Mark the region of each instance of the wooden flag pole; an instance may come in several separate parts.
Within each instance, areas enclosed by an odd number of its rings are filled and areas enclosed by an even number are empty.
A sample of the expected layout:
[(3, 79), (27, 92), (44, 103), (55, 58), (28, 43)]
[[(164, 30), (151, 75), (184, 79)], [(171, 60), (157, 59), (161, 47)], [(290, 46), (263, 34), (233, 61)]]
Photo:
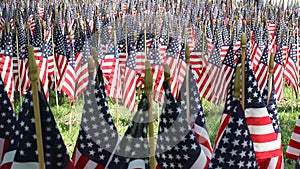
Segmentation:
[(269, 73), (268, 88), (268, 103), (267, 101), (268, 105), (271, 97), (271, 96), (273, 84), (273, 79), (274, 63), (274, 54), (272, 51), (270, 58), (269, 69)]
[(40, 169), (44, 169), (45, 168), (44, 163), (43, 141), (42, 138), (42, 131), (40, 115), (39, 99), (38, 95), (38, 91), (40, 91), (40, 83), (38, 69), (36, 62), (36, 60), (34, 54), (33, 46), (31, 45), (28, 46), (29, 60), (29, 73), (32, 89), (32, 94), (34, 106), (35, 129), (36, 131), (38, 156), (39, 167)]
[[(54, 28), (52, 32), (51, 30), (52, 44), (52, 53), (54, 60), (54, 70), (57, 69), (56, 61), (55, 57), (55, 53), (54, 46), (55, 46), (54, 41)], [(54, 77), (55, 93), (56, 105), (57, 109), (59, 108), (58, 99), (58, 94), (56, 88), (57, 90), (57, 81), (56, 83), (57, 77), (57, 73), (58, 72), (54, 71)], [(55, 21), (57, 25), (57, 17), (58, 13), (56, 11), (55, 14)]]
[(153, 79), (151, 67), (150, 63), (147, 59), (146, 62), (146, 67), (144, 83), (145, 83), (145, 93), (147, 97), (147, 101), (149, 108), (149, 133), (150, 151), (150, 169), (154, 169), (156, 168), (155, 155), (155, 147), (154, 128), (154, 122), (152, 106), (152, 101), (151, 97), (153, 88)]
[(185, 38), (185, 49), (186, 65), (186, 99), (187, 111), (186, 113), (187, 117), (187, 121), (190, 122), (190, 85), (189, 81), (190, 83), (190, 78), (191, 78), (193, 77), (189, 77), (190, 61), (190, 53), (189, 46), (186, 39), (188, 38)]
[[(20, 103), (24, 102), (22, 100), (21, 82), (20, 69), (21, 69), (20, 64), (21, 63), (20, 58), (19, 49), (18, 34), (18, 29), (15, 29), (16, 33), (16, 48), (18, 64), (18, 73), (19, 85), (18, 83), (19, 95)], [(16, 21), (19, 25), (18, 20), (18, 19), (16, 19)]]
[(205, 40), (206, 28), (204, 23), (202, 26), (202, 53), (201, 51), (202, 58), (202, 62), (201, 71), (205, 70), (204, 69), (204, 65), (205, 67), (204, 62), (205, 57), (204, 54), (205, 53), (204, 49), (205, 51), (204, 46), (205, 42), (206, 44)]
[[(114, 24), (113, 34), (114, 36), (114, 43), (115, 55), (117, 52), (117, 43), (116, 28), (116, 24)], [(120, 126), (118, 125), (119, 123), (118, 108), (119, 110), (118, 97), (117, 95), (116, 102), (116, 127)], [(118, 73), (119, 73), (119, 71), (115, 72)], [(119, 76), (118, 74), (117, 76)]]
[(246, 34), (247, 33), (243, 32), (241, 40), (242, 54), (241, 63), (242, 61), (242, 109), (245, 110), (245, 77), (246, 79), (245, 74), (245, 70), (246, 72), (245, 68), (246, 54), (246, 49), (247, 43), (246, 38)]

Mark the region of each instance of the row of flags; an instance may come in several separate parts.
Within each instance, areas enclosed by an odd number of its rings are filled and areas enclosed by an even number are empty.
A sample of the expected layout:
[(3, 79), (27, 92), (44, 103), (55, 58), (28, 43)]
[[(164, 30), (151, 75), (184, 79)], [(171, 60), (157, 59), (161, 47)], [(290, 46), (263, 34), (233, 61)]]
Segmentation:
[[(136, 89), (144, 87), (145, 61), (150, 60), (153, 76), (153, 100), (163, 104), (155, 155), (158, 168), (224, 168), (241, 167), (256, 168), (283, 168), (283, 156), (277, 108), (277, 102), (282, 100), (284, 81), (293, 88), (298, 96), (300, 55), (297, 5), (284, 11), (284, 17), (280, 17), (280, 8), (275, 6), (265, 7), (256, 11), (253, 6), (246, 4), (235, 10), (224, 8), (227, 4), (192, 2), (169, 3), (163, 0), (160, 5), (154, 5), (156, 1), (117, 1), (113, 4), (107, 3), (83, 4), (80, 8), (74, 4), (61, 2), (45, 4), (28, 0), (28, 4), (19, 3), (1, 3), (1, 33), (0, 70), (3, 88), (0, 97), (3, 101), (2, 117), (0, 127), (4, 127), (3, 134), (0, 168), (19, 168), (25, 161), (29, 168), (37, 168), (36, 142), (34, 125), (32, 97), (28, 75), (28, 44), (33, 45), (43, 91), (39, 94), (42, 118), (45, 167), (51, 168), (149, 168), (149, 146), (147, 138), (148, 123), (147, 116), (149, 109), (146, 96), (142, 94), (140, 103), (136, 106)], [(73, 102), (84, 94), (85, 101), (79, 134), (72, 158), (69, 157), (47, 101), (49, 97), (49, 90), (56, 90), (68, 96)], [(220, 126), (213, 148), (205, 125), (205, 119), (201, 103), (201, 97), (215, 104), (225, 104)], [(132, 112), (137, 112), (121, 141), (108, 108), (107, 97), (122, 101), (125, 107)], [(240, 98), (235, 98), (234, 81), (235, 71), (242, 54), (241, 35), (245, 31), (247, 40), (246, 51), (246, 82), (245, 109), (242, 108)], [(19, 116), (15, 117), (10, 103), (13, 99), (15, 90), (26, 96)], [(297, 145), (297, 125), (285, 156), (296, 160), (299, 156)], [(92, 59), (100, 68), (97, 72), (96, 81), (89, 73), (88, 59)], [(163, 67), (166, 63), (170, 68), (170, 81), (166, 83)], [(185, 112), (189, 109), (195, 122), (190, 128)], [(272, 86), (271, 99), (267, 97), (268, 86)], [(186, 82), (186, 73), (191, 78)], [(274, 67), (270, 66), (273, 59)], [(189, 98), (190, 104), (185, 103)]]
[[(87, 88), (88, 74), (88, 58), (93, 58), (99, 65), (103, 71), (106, 91), (107, 95), (115, 100), (121, 100), (127, 109), (134, 113), (136, 109), (136, 88), (144, 88), (145, 61), (150, 60), (153, 76), (154, 91), (152, 97), (158, 103), (162, 104), (164, 95), (163, 84), (163, 64), (169, 64), (171, 71), (171, 93), (177, 98), (185, 77), (187, 64), (190, 64), (196, 78), (197, 86), (202, 98), (206, 99), (215, 104), (219, 105), (225, 102), (230, 82), (230, 78), (241, 54), (241, 32), (247, 32), (247, 54), (250, 58), (251, 66), (254, 71), (261, 93), (270, 76), (270, 70), (273, 70), (276, 95), (277, 101), (281, 101), (283, 97), (282, 93), (285, 79), (288, 85), (293, 87), (296, 96), (298, 95), (300, 54), (299, 47), (298, 12), (295, 5), (292, 10), (285, 10), (284, 17), (280, 17), (279, 8), (275, 6), (261, 9), (256, 13), (246, 11), (255, 7), (245, 5), (234, 11), (228, 8), (221, 10), (225, 4), (199, 3), (189, 4), (182, 2), (176, 7), (157, 10), (152, 1), (145, 2), (141, 1), (143, 5), (139, 5), (134, 1), (132, 5), (127, 6), (125, 12), (118, 11), (121, 15), (105, 15), (119, 9), (118, 5), (127, 3), (119, 1), (113, 4), (113, 8), (105, 8), (103, 4), (82, 4), (84, 8), (80, 9), (75, 4), (59, 2), (47, 4), (31, 1), (27, 4), (17, 3), (1, 3), (1, 49), (0, 72), (10, 99), (14, 101), (14, 93), (18, 92), (24, 95), (31, 85), (28, 76), (28, 55), (27, 44), (34, 45), (34, 53), (39, 67), (40, 77), (47, 100), (49, 100), (49, 90), (55, 90), (66, 95), (73, 102), (77, 100)], [(274, 57), (274, 67), (270, 66)], [(185, 53), (189, 53), (188, 60)], [(264, 21), (259, 17), (265, 17)]]
[[(242, 107), (240, 90), (236, 90), (235, 81), (240, 72), (234, 71), (227, 96), (224, 110), (221, 119), (220, 127), (215, 140), (214, 147), (212, 147), (205, 122), (205, 118), (199, 92), (196, 85), (196, 80), (191, 70), (189, 72), (190, 78), (188, 83), (184, 82), (178, 100), (173, 96), (170, 87), (170, 80), (164, 80), (163, 86), (165, 93), (163, 106), (159, 124), (155, 155), (156, 159), (156, 168), (244, 168), (284, 168), (278, 109), (275, 96), (275, 89), (273, 84), (271, 96), (268, 101), (268, 88), (266, 87), (261, 95), (253, 70), (247, 57), (245, 75), (245, 110)], [(85, 100), (79, 133), (72, 158), (70, 158), (50, 108), (42, 89), (39, 93), (39, 101), (41, 118), (44, 155), (44, 164), (46, 168), (89, 168), (150, 168), (150, 147), (148, 139), (149, 123), (149, 108), (147, 97), (144, 93), (138, 105), (138, 109), (129, 125), (124, 137), (120, 138), (109, 111), (102, 70), (98, 68), (95, 79), (93, 73), (89, 74), (88, 89), (84, 92)], [(39, 168), (35, 129), (34, 122), (32, 92), (30, 88), (26, 95), (20, 111), (18, 117), (15, 116), (2, 79), (0, 77), (1, 124), (1, 142), (0, 148), (1, 156), (0, 169), (25, 167), (30, 168)], [(299, 126), (297, 122), (285, 156), (294, 160), (298, 160), (300, 153), (298, 145), (299, 139), (297, 135)], [(194, 123), (191, 127), (186, 118), (188, 109), (194, 119)], [(186, 104), (188, 98), (190, 103)], [(188, 88), (185, 84), (189, 84)]]

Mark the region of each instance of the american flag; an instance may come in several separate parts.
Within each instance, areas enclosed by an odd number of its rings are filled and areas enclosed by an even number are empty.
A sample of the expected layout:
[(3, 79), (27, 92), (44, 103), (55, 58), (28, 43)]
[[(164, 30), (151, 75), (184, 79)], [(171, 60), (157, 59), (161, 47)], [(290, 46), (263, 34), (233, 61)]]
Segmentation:
[[(238, 100), (234, 100), (233, 95), (233, 89), (234, 85), (232, 80), (231, 87), (228, 93), (226, 102), (221, 121), (220, 127), (216, 138), (215, 149), (211, 160), (209, 164), (209, 168), (215, 169), (216, 168), (258, 168), (258, 166), (254, 150), (254, 146), (251, 138), (249, 129), (246, 123), (246, 119), (241, 104)], [(234, 79), (234, 75), (232, 79)]]
[[(117, 51), (114, 46), (114, 42), (110, 42), (109, 46), (103, 61), (102, 64), (101, 69), (102, 69), (105, 80), (105, 81), (109, 82), (114, 73), (115, 68), (116, 64)], [(106, 87), (109, 91), (109, 84), (106, 84)]]
[(123, 39), (119, 41), (118, 44), (118, 50), (119, 64), (120, 74), (121, 78), (124, 78), (125, 69), (126, 65), (127, 53), (126, 49), (127, 51), (126, 41), (127, 40)]
[(138, 76), (137, 87), (143, 88), (144, 86), (145, 68), (146, 53), (145, 52), (145, 45), (144, 34), (140, 34), (140, 35), (137, 40), (136, 58), (136, 72)]
[(34, 52), (36, 60), (39, 70), (39, 75), (42, 85), (44, 91), (46, 96), (47, 100), (49, 99), (49, 95), (48, 80), (48, 53), (46, 53), (47, 47), (46, 45), (45, 47), (45, 42), (42, 41), (41, 36), (41, 31), (40, 24), (38, 21), (37, 24), (35, 26), (33, 37), (33, 42)]
[[(108, 85), (106, 85), (106, 87), (107, 95), (113, 97), (111, 98), (117, 99), (121, 98), (121, 81), (120, 70), (118, 54), (118, 49), (113, 47), (115, 46), (112, 44), (110, 44), (114, 46), (110, 48), (107, 54), (112, 56), (112, 58), (110, 59), (112, 63), (111, 68), (112, 69), (110, 74), (108, 78), (109, 78)], [(116, 44), (116, 47), (118, 47), (118, 44)]]
[[(283, 143), (281, 143), (280, 124), (279, 120), (278, 107), (276, 101), (275, 95), (275, 91), (274, 84), (271, 85), (273, 85), (272, 88), (271, 96), (268, 102), (268, 85), (266, 85), (263, 91), (263, 99), (268, 111), (270, 118), (272, 122), (273, 127), (276, 133), (278, 133), (279, 137), (277, 138), (280, 142), (281, 145)], [(283, 155), (282, 155), (261, 161), (259, 161), (260, 167), (265, 168), (283, 169), (284, 167)]]
[(187, 44), (183, 42), (181, 42), (181, 47), (179, 55), (178, 64), (178, 69), (177, 67), (178, 72), (177, 83), (177, 90), (180, 91), (182, 85), (185, 79), (186, 71), (187, 64), (185, 59), (186, 50), (190, 50), (186, 48), (188, 48), (190, 47), (185, 45)]
[(153, 81), (154, 85), (153, 90), (153, 100), (160, 103), (163, 101), (164, 95), (163, 80), (164, 82), (164, 69), (161, 63), (161, 60), (158, 48), (156, 48), (155, 41), (151, 45), (149, 57), (150, 62), (153, 61), (152, 67), (153, 73)]
[(215, 47), (215, 44), (213, 42), (213, 36), (211, 28), (211, 26), (208, 22), (206, 26), (206, 31), (207, 35), (206, 37), (206, 41), (208, 48), (207, 48), (209, 56), (210, 55), (211, 55)]
[(106, 169), (126, 168), (131, 169), (148, 169), (150, 165), (149, 157), (150, 155), (150, 148), (148, 140), (148, 135), (149, 125), (148, 121), (149, 117), (148, 118), (149, 112), (149, 106), (147, 102), (147, 96), (143, 94), (140, 102), (138, 106), (138, 109), (129, 125), (129, 126), (124, 135), (118, 146), (116, 147), (116, 151)]
[(0, 60), (0, 72), (4, 83), (5, 89), (7, 92), (9, 98), (12, 102), (14, 99), (14, 90), (13, 71), (13, 58), (12, 60), (13, 54), (13, 44), (14, 44), (12, 35), (13, 36), (12, 32), (10, 32), (6, 35), (4, 35), (3, 39), (4, 45), (2, 50), (0, 54), (1, 59)]
[(128, 109), (132, 112), (134, 112), (136, 103), (135, 104), (136, 94), (136, 89), (137, 77), (135, 69), (136, 69), (136, 49), (135, 45), (133, 41), (129, 41), (129, 55), (126, 62), (126, 66), (125, 70), (124, 79), (126, 79), (126, 80), (123, 85), (123, 91), (122, 95), (123, 99), (122, 99), (125, 106)]
[(75, 73), (74, 68), (70, 65), (67, 57), (66, 44), (60, 28), (56, 27), (54, 31), (55, 31), (54, 37), (55, 39), (55, 49), (54, 47), (56, 65), (57, 65), (58, 78), (57, 89), (61, 92), (68, 96), (72, 101), (74, 100), (75, 86)]
[(9, 144), (11, 135), (13, 135), (14, 130), (13, 130), (16, 119), (11, 103), (9, 99), (6, 91), (4, 88), (4, 84), (1, 77), (0, 75), (0, 115), (1, 113), (0, 127), (0, 165), (2, 161), (5, 153)]
[(297, 44), (293, 43), (290, 48), (290, 54), (288, 58), (287, 59), (285, 66), (283, 75), (284, 77), (287, 81), (288, 85), (292, 86), (296, 94), (296, 98), (298, 95), (298, 87), (299, 77), (297, 69)]
[[(10, 143), (8, 146), (8, 150), (5, 155), (2, 163), (1, 168), (28, 168), (37, 169), (39, 168), (37, 148), (35, 125), (35, 120), (34, 116), (33, 107), (32, 91), (30, 90), (25, 97), (17, 122), (15, 130), (15, 133), (11, 139)], [(46, 169), (54, 168), (55, 169), (63, 168), (66, 169), (74, 169), (73, 163), (69, 157), (67, 150), (55, 121), (54, 117), (46, 100), (45, 96), (42, 92), (38, 92), (40, 109), (42, 134), (44, 157), (44, 164)]]
[(282, 45), (279, 45), (279, 46), (275, 55), (274, 60), (274, 81), (275, 89), (277, 97), (277, 101), (281, 101), (283, 97), (283, 75), (284, 69), (283, 64), (282, 49)]
[(300, 155), (300, 137), (299, 139), (300, 131), (300, 116), (299, 116), (296, 122), (293, 132), (291, 136), (290, 141), (287, 148), (285, 156), (290, 159), (297, 160)]
[(170, 69), (170, 74), (171, 80), (170, 78), (171, 88), (172, 93), (176, 99), (177, 95), (178, 89), (177, 83), (178, 73), (178, 56), (179, 48), (178, 39), (172, 38), (171, 40), (170, 38), (170, 43), (168, 47), (166, 55), (164, 58), (164, 63), (162, 64), (166, 64), (169, 65)]
[(106, 97), (104, 84), (101, 69), (98, 69), (97, 75), (98, 83), (90, 77), (88, 88), (85, 92), (85, 102), (82, 117), (79, 134), (74, 152), (72, 158), (77, 169), (94, 169), (105, 168), (111, 156), (111, 152), (113, 152), (116, 146), (118, 139), (118, 134), (112, 118), (109, 112), (108, 106), (108, 102)]
[[(230, 86), (231, 78), (235, 69), (235, 65), (234, 56), (235, 56), (234, 52), (234, 48), (233, 44), (230, 44), (229, 46), (229, 50), (226, 55), (221, 65), (219, 74), (217, 77), (215, 87), (215, 97), (216, 97), (218, 101), (217, 103), (220, 104), (226, 100), (226, 95), (228, 91)], [(239, 51), (235, 54), (239, 55)]]
[(253, 40), (253, 45), (251, 51), (250, 59), (251, 63), (251, 66), (253, 70), (256, 70), (259, 65), (259, 62), (261, 58), (263, 53), (262, 52), (257, 43)]
[[(181, 102), (180, 100), (181, 109), (185, 111), (190, 110), (190, 114), (191, 122), (195, 121), (194, 122), (194, 124), (192, 128), (195, 136), (197, 140), (205, 154), (207, 158), (207, 161), (210, 161), (213, 152), (209, 136), (206, 125), (205, 118), (199, 92), (197, 86), (196, 87), (196, 82), (191, 69), (190, 68), (189, 75), (189, 88), (187, 88), (186, 83), (187, 78), (185, 80), (182, 87), (181, 92)], [(188, 106), (187, 101), (187, 99), (191, 100), (190, 101), (189, 107), (186, 106)], [(189, 97), (188, 99), (187, 96), (187, 92), (189, 92)]]
[(257, 160), (258, 160), (259, 166), (263, 165), (263, 161), (264, 161), (270, 158), (279, 157), (282, 155), (282, 149), (281, 145), (280, 134), (275, 131), (267, 109), (264, 103), (264, 101), (258, 87), (253, 71), (252, 71), (248, 62), (245, 62), (246, 66), (245, 75), (246, 73), (245, 82), (246, 80), (245, 87), (245, 112), (246, 120), (253, 142)]
[(262, 57), (260, 59), (259, 63), (256, 68), (255, 70), (254, 68), (255, 77), (257, 81), (260, 91), (264, 91), (263, 90), (267, 83), (268, 79), (269, 69), (268, 52), (268, 48), (266, 46), (265, 49), (263, 51)]
[(185, 118), (186, 116), (185, 112), (182, 111), (178, 102), (176, 102), (171, 92), (169, 85), (164, 81), (165, 96), (165, 100), (162, 113), (160, 117), (161, 120), (159, 124), (158, 136), (158, 140), (156, 146), (156, 157), (157, 163), (159, 168), (192, 168), (190, 169), (199, 168), (204, 168), (207, 164), (207, 159), (205, 154), (195, 137), (188, 123)]
[(214, 50), (212, 55), (208, 58), (207, 56), (204, 58), (204, 62), (205, 66), (202, 71), (202, 75), (197, 79), (197, 85), (200, 92), (201, 97), (206, 99), (214, 103), (216, 103), (218, 102), (214, 92), (215, 92), (215, 88), (216, 80), (219, 74), (221, 64), (220, 51), (220, 45), (217, 41), (217, 44), (215, 50)]
[(28, 75), (28, 50), (27, 45), (28, 47), (26, 33), (25, 34), (25, 29), (22, 16), (20, 14), (19, 20), (19, 24), (17, 27), (18, 33), (19, 59), (20, 61), (19, 66), (19, 76), (16, 81), (16, 89), (22, 94), (27, 93), (25, 92), (29, 89), (30, 83)]
[(202, 67), (202, 56), (203, 58), (202, 49), (202, 34), (203, 34), (200, 28), (199, 28), (194, 32), (196, 32), (197, 42), (195, 45), (195, 46), (194, 50), (190, 53), (190, 64), (192, 69), (199, 72), (199, 74), (200, 74)]
[(83, 46), (81, 45), (82, 41), (79, 36), (76, 40), (75, 43), (75, 49), (74, 54), (75, 52), (75, 63), (74, 67), (75, 73), (76, 91), (76, 95), (75, 93), (76, 98), (79, 98), (82, 93), (87, 89), (88, 85), (89, 76), (88, 69), (88, 64), (87, 59), (92, 56), (91, 55), (89, 40), (85, 37), (85, 40)]

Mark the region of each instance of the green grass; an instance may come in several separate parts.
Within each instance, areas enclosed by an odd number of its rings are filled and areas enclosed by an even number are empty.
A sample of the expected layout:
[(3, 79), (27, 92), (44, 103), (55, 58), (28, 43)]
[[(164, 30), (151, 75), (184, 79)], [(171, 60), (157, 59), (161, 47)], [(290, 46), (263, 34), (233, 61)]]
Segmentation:
[[(82, 98), (76, 101), (72, 108), (70, 112), (70, 101), (65, 97), (59, 94), (59, 106), (57, 109), (55, 102), (55, 95), (53, 90), (50, 95), (50, 105), (58, 126), (66, 145), (71, 157), (77, 139), (80, 126), (81, 116), (84, 102)], [(288, 144), (295, 125), (297, 119), (300, 114), (300, 98), (296, 99), (294, 93), (293, 89), (290, 87), (284, 87), (284, 100), (278, 104), (279, 110), (280, 123), (282, 137), (283, 153), (285, 153)], [(207, 101), (203, 100), (203, 106), (206, 117), (206, 122), (208, 130), (212, 144), (213, 144), (219, 127), (222, 111), (223, 108), (215, 106)], [(124, 135), (130, 121), (134, 114), (128, 111), (121, 103), (117, 104), (113, 103), (109, 98), (109, 106), (110, 112), (115, 122), (117, 129), (121, 136)], [(159, 116), (161, 109), (158, 104), (153, 103), (154, 121), (154, 131), (156, 136), (157, 136)], [(295, 162), (290, 160), (285, 159), (285, 168), (290, 169), (294, 168)], [(16, 102), (15, 107), (16, 113), (20, 108), (20, 103)]]

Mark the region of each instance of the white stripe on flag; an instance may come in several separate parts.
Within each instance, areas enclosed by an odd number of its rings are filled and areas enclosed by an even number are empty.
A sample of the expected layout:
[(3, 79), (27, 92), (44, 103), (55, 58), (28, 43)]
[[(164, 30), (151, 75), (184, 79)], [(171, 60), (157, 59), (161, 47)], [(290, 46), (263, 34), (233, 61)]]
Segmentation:
[(1, 164), (4, 164), (9, 163), (13, 161), (16, 153), (16, 150), (14, 150), (12, 151), (6, 152), (3, 159)]
[(191, 165), (191, 169), (198, 169), (205, 168), (206, 166), (207, 160), (206, 156), (202, 150), (199, 156), (192, 166)]
[(129, 164), (127, 169), (137, 169), (135, 168), (141, 169), (145, 169), (146, 168), (145, 165), (145, 161), (140, 159), (136, 159), (136, 160), (131, 161)]
[(22, 169), (20, 168), (25, 169), (39, 169), (39, 163), (37, 162), (13, 162), (11, 169)]
[(255, 118), (261, 117), (265, 117), (266, 115), (267, 114), (268, 114), (267, 110), (264, 106), (263, 108), (249, 108), (245, 109), (245, 116), (246, 118), (253, 117), (257, 117)]

